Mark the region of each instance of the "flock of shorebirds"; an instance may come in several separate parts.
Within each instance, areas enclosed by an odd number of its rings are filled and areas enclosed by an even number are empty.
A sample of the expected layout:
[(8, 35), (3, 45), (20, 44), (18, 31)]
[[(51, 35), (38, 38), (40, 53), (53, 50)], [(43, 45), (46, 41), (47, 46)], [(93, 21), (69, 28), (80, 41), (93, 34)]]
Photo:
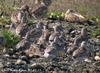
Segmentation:
[[(72, 57), (77, 58), (75, 57), (81, 56), (81, 54), (85, 53), (86, 49), (87, 50), (86, 46), (88, 38), (87, 36), (88, 36), (87, 30), (86, 28), (82, 28), (80, 32), (79, 36), (76, 36), (72, 39), (74, 39), (72, 43), (73, 44), (69, 44), (67, 40), (69, 40), (66, 37), (65, 31), (61, 23), (52, 23), (54, 24), (50, 29), (50, 23), (48, 22), (43, 23), (42, 21), (40, 22), (37, 23), (39, 24), (36, 24), (35, 28), (28, 28), (28, 27), (24, 30), (23, 34), (25, 35), (22, 38), (21, 45), (20, 45), (21, 47), (24, 43), (25, 48), (24, 53), (25, 53), (30, 56), (37, 55), (48, 58), (49, 57), (58, 57), (56, 56), (62, 57), (66, 54), (65, 53), (72, 55)], [(11, 18), (12, 22), (12, 24), (11, 28), (14, 28), (15, 32), (18, 35), (22, 35), (20, 34), (23, 29), (23, 27), (24, 29), (26, 25), (27, 27), (27, 19), (25, 15), (23, 14), (25, 13), (29, 13), (28, 9), (30, 8), (26, 5), (21, 8), (21, 13), (20, 11), (15, 19), (13, 15)], [(68, 9), (68, 10), (65, 14), (65, 20), (69, 21), (70, 22), (85, 22), (88, 20), (80, 14), (72, 10)], [(29, 38), (28, 38), (31, 34), (32, 36), (33, 39), (32, 39), (30, 39), (34, 41), (32, 42), (30, 46), (29, 45), (27, 41), (28, 39), (29, 41)], [(16, 25), (14, 25), (18, 22), (20, 24)], [(40, 35), (37, 38), (36, 34)], [(34, 40), (34, 35), (35, 37), (35, 42)], [(18, 42), (17, 47), (19, 44)], [(25, 45), (28, 45), (28, 47), (26, 46)], [(70, 46), (70, 48), (67, 47)]]
[[(27, 55), (31, 56), (35, 55), (39, 55), (39, 56), (48, 58), (49, 57), (61, 57), (65, 56), (66, 53), (71, 55), (75, 58), (79, 56), (87, 50), (86, 47), (86, 42), (88, 39), (87, 37), (88, 33), (87, 35), (87, 30), (86, 28), (82, 28), (80, 33), (79, 36), (75, 36), (73, 41), (72, 44), (68, 43), (70, 41), (66, 41), (69, 39), (66, 39), (65, 35), (66, 36), (63, 26), (62, 28), (62, 24), (58, 23), (55, 23), (52, 28), (47, 27), (51, 24), (45, 23), (47, 24), (42, 24), (42, 25), (40, 24), (36, 25), (37, 26), (33, 29), (37, 30), (33, 32), (32, 33), (30, 29), (23, 39), (25, 40), (24, 42), (30, 38), (26, 38), (29, 36), (31, 35), (29, 34), (34, 34), (35, 32), (39, 30), (41, 31), (37, 32), (37, 34), (41, 34), (40, 33), (42, 34), (38, 36), (40, 37), (35, 37), (35, 39), (38, 39), (34, 41), (33, 40), (30, 46), (28, 48), (26, 45), (25, 49), (26, 48), (24, 51)], [(33, 35), (32, 37), (34, 40), (34, 36), (36, 35)], [(17, 27), (16, 31), (18, 29)], [(70, 48), (67, 47), (70, 46)], [(22, 41), (21, 43), (23, 43)]]

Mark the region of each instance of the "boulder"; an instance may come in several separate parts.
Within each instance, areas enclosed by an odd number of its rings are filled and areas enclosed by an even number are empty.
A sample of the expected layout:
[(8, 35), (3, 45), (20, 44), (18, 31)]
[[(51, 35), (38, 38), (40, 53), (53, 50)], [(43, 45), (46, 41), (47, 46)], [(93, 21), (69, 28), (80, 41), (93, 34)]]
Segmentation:
[(0, 36), (0, 44), (2, 47), (5, 43), (5, 38), (2, 36)]

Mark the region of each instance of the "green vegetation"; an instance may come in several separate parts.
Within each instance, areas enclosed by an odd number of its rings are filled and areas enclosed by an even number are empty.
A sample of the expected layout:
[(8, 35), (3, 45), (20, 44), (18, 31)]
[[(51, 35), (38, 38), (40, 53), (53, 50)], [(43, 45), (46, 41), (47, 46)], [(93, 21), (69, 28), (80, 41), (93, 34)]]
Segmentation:
[(28, 23), (29, 26), (34, 25), (37, 21), (34, 19), (30, 19), (29, 18)]
[(62, 12), (50, 12), (52, 13), (48, 13), (48, 18), (52, 19), (56, 19), (54, 20), (58, 19), (63, 20), (64, 18), (64, 13)]
[(96, 55), (100, 56), (100, 52), (96, 52)]
[(100, 36), (100, 28), (97, 29), (93, 32), (90, 34), (94, 37)]
[(9, 17), (3, 16), (4, 17), (0, 17), (0, 25), (4, 25), (12, 23), (11, 22), (11, 21)]
[(99, 17), (94, 17), (96, 16), (92, 17), (91, 16), (91, 20), (96, 21), (94, 22), (99, 23), (100, 21), (99, 22)]
[(96, 66), (100, 66), (100, 62), (96, 62), (95, 64)]
[(5, 30), (3, 30), (2, 33), (6, 41), (5, 47), (11, 48), (15, 46), (20, 40), (20, 37), (14, 34), (9, 31)]

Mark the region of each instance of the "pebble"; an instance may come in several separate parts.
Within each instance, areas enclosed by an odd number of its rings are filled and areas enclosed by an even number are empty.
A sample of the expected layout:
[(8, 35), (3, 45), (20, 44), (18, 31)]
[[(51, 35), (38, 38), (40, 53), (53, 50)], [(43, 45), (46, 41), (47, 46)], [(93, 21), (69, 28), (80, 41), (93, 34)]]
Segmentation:
[(10, 28), (10, 25), (5, 25), (5, 28)]
[(8, 54), (4, 54), (4, 57), (9, 58), (11, 56)]
[(18, 56), (16, 55), (12, 55), (12, 59), (18, 59)]
[(100, 39), (96, 39), (96, 42), (100, 42)]
[(93, 58), (97, 61), (100, 61), (100, 56), (95, 56), (95, 58)]
[(90, 63), (91, 63), (91, 60), (87, 58), (83, 61)]
[(12, 63), (8, 62), (7, 61), (7, 65), (10, 65)]
[(4, 67), (3, 66), (3, 65), (0, 61), (0, 68)]
[(22, 59), (18, 59), (15, 64), (26, 64), (26, 62), (21, 60)]
[(6, 48), (4, 48), (3, 51), (3, 53), (6, 53)]
[(25, 56), (21, 56), (21, 60), (25, 61), (26, 63), (30, 63), (30, 60)]
[(31, 66), (32, 69), (41, 70), (45, 70), (44, 67), (43, 67), (40, 65), (36, 63), (33, 63)]
[(38, 64), (34, 63), (30, 66), (33, 67)]
[(5, 44), (5, 40), (3, 36), (2, 37), (0, 33), (0, 45), (4, 45)]
[(100, 39), (100, 35), (96, 37), (98, 38), (99, 39)]

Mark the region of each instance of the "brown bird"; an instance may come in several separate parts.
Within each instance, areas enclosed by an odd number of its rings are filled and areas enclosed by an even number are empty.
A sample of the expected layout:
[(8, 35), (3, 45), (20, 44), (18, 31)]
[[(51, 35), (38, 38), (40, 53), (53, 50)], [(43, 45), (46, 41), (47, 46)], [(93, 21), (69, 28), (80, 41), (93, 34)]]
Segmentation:
[(87, 42), (83, 41), (82, 42), (79, 48), (74, 51), (72, 55), (74, 58), (75, 58), (79, 56), (83, 53), (85, 52), (86, 48), (85, 49), (86, 43)]
[(79, 43), (83, 42), (81, 41), (86, 41), (88, 37), (87, 35), (88, 33), (87, 34), (87, 29), (86, 28), (82, 28), (81, 30), (81, 34), (80, 35), (75, 37), (74, 44), (74, 45), (79, 46), (80, 44)]
[(20, 32), (23, 27), (23, 25), (19, 24), (16, 28), (16, 33), (18, 36)]
[(50, 43), (50, 47), (49, 45), (44, 51), (44, 53), (43, 57), (47, 58), (50, 57), (54, 57), (55, 56), (54, 53), (55, 55), (55, 50), (53, 46), (53, 41), (51, 45)]
[(12, 23), (17, 24), (15, 23), (19, 22), (17, 17), (17, 13), (12, 13), (11, 15), (11, 19), (10, 17)]
[(41, 54), (40, 50), (36, 44), (31, 44), (30, 48), (26, 50), (25, 51), (26, 55), (30, 56), (31, 57), (35, 55), (41, 56)]
[(23, 22), (23, 20), (27, 21), (26, 18), (28, 15), (31, 16), (31, 14), (29, 10), (29, 6), (25, 5), (22, 6), (22, 7), (18, 9), (18, 11), (11, 14), (11, 19), (12, 23), (16, 23), (14, 24), (19, 23)]
[(75, 45), (72, 45), (71, 48), (68, 48), (67, 51), (68, 54), (71, 54), (79, 47)]
[(66, 20), (70, 22), (86, 22), (87, 20), (85, 17), (78, 13), (73, 10), (69, 9), (68, 9), (65, 14), (65, 20)]
[(57, 24), (53, 26), (53, 28), (54, 32), (52, 33), (51, 34), (49, 38), (49, 43), (53, 42), (57, 43), (58, 39), (61, 38), (61, 34), (62, 30), (61, 32), (59, 27), (62, 25), (58, 24), (57, 26)]
[(46, 44), (46, 41), (48, 41), (50, 33), (48, 29), (48, 25), (46, 24), (44, 24), (43, 27), (42, 34), (37, 43), (38, 44)]
[(49, 38), (49, 43), (54, 42), (56, 38), (60, 35), (58, 32), (54, 32), (56, 33), (52, 33)]

